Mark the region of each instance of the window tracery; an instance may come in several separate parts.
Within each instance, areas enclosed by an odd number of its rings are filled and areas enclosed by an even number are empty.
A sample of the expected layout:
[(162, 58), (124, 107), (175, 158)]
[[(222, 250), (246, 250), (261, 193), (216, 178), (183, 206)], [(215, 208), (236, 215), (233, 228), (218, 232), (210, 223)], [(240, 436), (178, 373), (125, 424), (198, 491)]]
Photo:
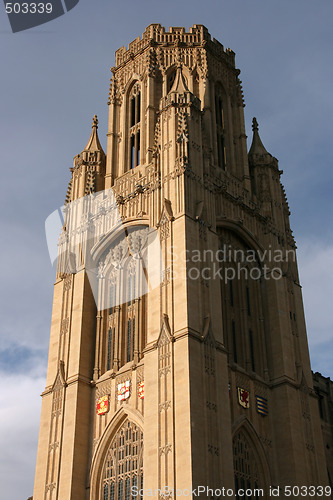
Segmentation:
[[(260, 482), (261, 477), (260, 472), (259, 465), (254, 452), (248, 440), (242, 431), (238, 431), (233, 440), (233, 449), (234, 471), (235, 487), (236, 499), (244, 498), (249, 500), (253, 500), (259, 498), (257, 490), (261, 487)], [(241, 497), (238, 493), (239, 490), (251, 492), (254, 494), (246, 495)]]
[(101, 264), (106, 270), (99, 293), (101, 297), (100, 303), (104, 305), (98, 316), (102, 321), (101, 334), (103, 341), (101, 345), (97, 344), (97, 349), (101, 350), (96, 358), (96, 364), (101, 360), (101, 374), (112, 369), (116, 371), (128, 362), (138, 363), (142, 352), (145, 346), (145, 327), (146, 319), (145, 308), (147, 288), (146, 268), (148, 264), (147, 257), (147, 248), (148, 228), (144, 226), (139, 226), (134, 228), (128, 228), (126, 235), (115, 241), (108, 250)]
[(247, 371), (263, 376), (267, 367), (265, 340), (264, 305), (260, 262), (251, 257), (251, 262), (247, 258), (249, 251), (252, 257), (254, 251), (236, 234), (220, 227), (220, 250), (226, 253), (226, 267), (228, 271), (228, 280), (221, 279), (222, 317), (226, 334), (225, 339), (229, 354), (229, 362), (237, 364)]
[(108, 449), (102, 471), (101, 500), (129, 500), (132, 499), (131, 488), (137, 486), (140, 490), (143, 486), (143, 433), (139, 426), (128, 420), (126, 420), (115, 435)]

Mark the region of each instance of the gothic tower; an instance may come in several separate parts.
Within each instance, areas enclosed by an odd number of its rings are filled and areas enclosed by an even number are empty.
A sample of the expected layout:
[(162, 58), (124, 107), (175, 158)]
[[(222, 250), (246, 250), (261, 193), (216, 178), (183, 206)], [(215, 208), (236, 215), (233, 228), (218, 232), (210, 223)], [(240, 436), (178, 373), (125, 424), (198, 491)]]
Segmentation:
[[(267, 499), (270, 486), (328, 484), (316, 397), (313, 389), (302, 301), (295, 254), (295, 244), (289, 224), (289, 210), (277, 160), (263, 147), (254, 118), (252, 146), (247, 154), (242, 89), (234, 53), (213, 39), (202, 24), (188, 29), (173, 27), (168, 32), (158, 24), (152, 24), (133, 42), (117, 51), (109, 95), (109, 120), (106, 156), (98, 139), (96, 116), (89, 141), (82, 154), (76, 155), (66, 199), (54, 296), (47, 380), (43, 399), (33, 500), (128, 500), (137, 490), (173, 489), (172, 497), (181, 496), (175, 492), (203, 486), (215, 489), (262, 488)], [(203, 497), (218, 495), (205, 491)]]

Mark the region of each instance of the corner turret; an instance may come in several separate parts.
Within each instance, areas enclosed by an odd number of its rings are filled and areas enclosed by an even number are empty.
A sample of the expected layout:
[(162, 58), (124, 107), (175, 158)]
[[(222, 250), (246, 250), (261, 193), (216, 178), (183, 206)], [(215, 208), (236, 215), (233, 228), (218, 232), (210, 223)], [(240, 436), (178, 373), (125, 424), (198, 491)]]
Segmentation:
[[(261, 140), (258, 129), (259, 129), (257, 120), (254, 116), (252, 123), (253, 135), (252, 143), (248, 155), (249, 164), (252, 187), (252, 190), (258, 201), (261, 203), (263, 215), (271, 218), (277, 223), (280, 218), (277, 207), (281, 206), (281, 194), (280, 179), (281, 172), (278, 167), (278, 160), (267, 151)], [(280, 229), (283, 230), (283, 223)]]
[(72, 176), (68, 188), (65, 203), (68, 203), (79, 198), (104, 189), (104, 180), (106, 164), (106, 156), (100, 143), (97, 130), (98, 128), (98, 122), (97, 115), (94, 115), (92, 125), (92, 131), (88, 142), (83, 151), (74, 157), (73, 168), (70, 169)]

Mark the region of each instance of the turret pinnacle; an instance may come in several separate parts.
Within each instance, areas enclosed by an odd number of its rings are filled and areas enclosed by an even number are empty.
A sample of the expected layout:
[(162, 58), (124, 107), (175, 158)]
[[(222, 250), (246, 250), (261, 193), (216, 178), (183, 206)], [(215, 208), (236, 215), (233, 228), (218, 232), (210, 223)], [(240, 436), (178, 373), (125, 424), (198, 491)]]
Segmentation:
[(249, 151), (249, 156), (256, 155), (267, 155), (272, 156), (267, 151), (264, 146), (259, 135), (258, 128), (258, 123), (256, 118), (254, 117), (252, 122), (253, 136), (251, 147)]
[(104, 152), (99, 140), (97, 131), (98, 127), (98, 122), (97, 115), (94, 115), (92, 125), (92, 130), (91, 135), (87, 144), (83, 151), (101, 151), (104, 156)]
[(183, 75), (181, 66), (178, 66), (177, 69), (176, 77), (170, 92), (175, 92), (179, 94), (184, 94), (184, 93), (189, 91), (188, 87), (187, 87), (185, 79)]
[[(100, 143), (97, 132), (98, 124), (98, 120), (96, 115), (94, 115), (92, 125), (92, 131), (88, 142), (82, 152), (74, 157), (72, 172), (72, 177), (70, 181), (66, 197), (66, 203), (76, 200), (76, 199), (98, 191), (102, 190), (104, 186), (106, 156)], [(74, 176), (74, 171), (79, 170), (82, 174), (78, 176)]]

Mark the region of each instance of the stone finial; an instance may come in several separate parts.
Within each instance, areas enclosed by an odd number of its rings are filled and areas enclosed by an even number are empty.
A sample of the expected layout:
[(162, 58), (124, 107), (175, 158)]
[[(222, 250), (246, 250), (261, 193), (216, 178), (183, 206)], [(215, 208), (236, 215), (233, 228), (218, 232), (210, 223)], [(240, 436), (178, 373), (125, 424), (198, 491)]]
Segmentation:
[(272, 156), (267, 151), (264, 146), (259, 135), (258, 129), (259, 129), (258, 123), (256, 118), (254, 117), (252, 121), (253, 137), (251, 147), (249, 151), (249, 157), (250, 157), (254, 155), (267, 155)]
[(98, 135), (97, 128), (98, 130), (98, 121), (97, 114), (93, 116), (92, 126), (92, 130), (91, 135), (87, 144), (83, 151), (101, 151), (104, 156), (104, 152), (99, 140)]
[(255, 130), (258, 131), (259, 129), (258, 123), (256, 117), (253, 117), (252, 124), (252, 130), (255, 131)]
[(93, 118), (92, 127), (93, 128), (98, 128), (98, 119), (96, 113)]

